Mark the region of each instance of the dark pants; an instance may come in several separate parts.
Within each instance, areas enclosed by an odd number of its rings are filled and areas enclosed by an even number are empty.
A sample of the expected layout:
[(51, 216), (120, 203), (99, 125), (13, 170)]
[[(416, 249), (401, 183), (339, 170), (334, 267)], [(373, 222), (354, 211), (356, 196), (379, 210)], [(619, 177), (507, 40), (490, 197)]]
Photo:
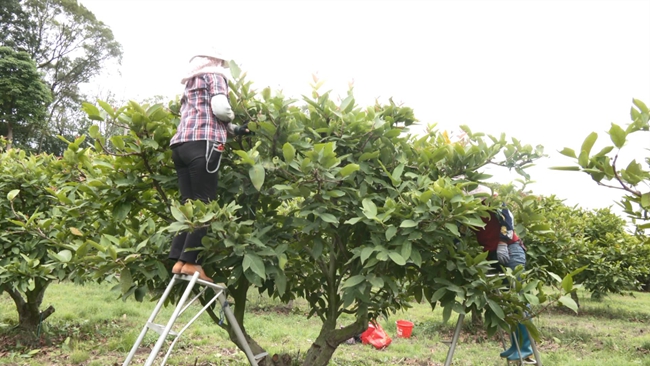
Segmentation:
[[(206, 203), (216, 198), (218, 178), (218, 168), (220, 161), (221, 153), (212, 149), (214, 143), (205, 141), (195, 141), (182, 143), (172, 146), (172, 158), (176, 169), (181, 197), (181, 203), (190, 200), (199, 200)], [(201, 240), (207, 234), (207, 227), (191, 232), (184, 232), (177, 235), (172, 242), (169, 258), (195, 264), (199, 264), (198, 256), (199, 252), (195, 250), (187, 250), (202, 246)]]

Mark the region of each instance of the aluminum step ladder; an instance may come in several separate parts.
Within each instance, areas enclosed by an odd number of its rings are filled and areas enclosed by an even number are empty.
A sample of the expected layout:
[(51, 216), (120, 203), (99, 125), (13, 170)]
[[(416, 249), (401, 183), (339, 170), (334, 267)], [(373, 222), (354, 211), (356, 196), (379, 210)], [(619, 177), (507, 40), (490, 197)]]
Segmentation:
[[(459, 314), (453, 335), (444, 365), (445, 366), (451, 366), (456, 347), (457, 346), (460, 333), (465, 316), (465, 314)], [(507, 365), (514, 363), (518, 365), (531, 365), (542, 366), (542, 361), (535, 341), (529, 334), (529, 338), (531, 343), (531, 347), (533, 351), (534, 360), (530, 361), (526, 358), (520, 358), (519, 360), (511, 361), (505, 359)], [(514, 332), (512, 334), (519, 355), (521, 355), (517, 338)], [(504, 350), (507, 348), (503, 333), (501, 333), (501, 340)], [(503, 274), (488, 274), (487, 277), (492, 277), (496, 276), (503, 277)]]
[[(458, 319), (450, 345), (444, 365), (445, 366), (451, 366), (452, 364), (453, 357), (458, 341), (460, 333), (465, 316), (465, 314), (459, 314)], [(506, 360), (506, 364), (510, 365), (512, 363), (519, 365), (533, 365), (542, 366), (541, 358), (539, 353), (537, 347), (536, 343), (533, 338), (529, 336), (534, 357), (534, 361), (529, 361), (525, 358), (513, 361)], [(518, 342), (517, 337), (513, 334), (518, 352), (520, 351)], [(507, 348), (502, 334), (502, 343), (505, 351), (506, 347)]]
[[(226, 287), (222, 285), (209, 282), (199, 279), (198, 271), (192, 276), (175, 274), (154, 309), (122, 366), (129, 366), (148, 330), (158, 333), (159, 337), (147, 359), (144, 365), (151, 366), (158, 355), (168, 337), (174, 338), (159, 366), (165, 365), (175, 345), (180, 337), (190, 325), (216, 301), (218, 300), (227, 319), (229, 324), (235, 332), (238, 340), (244, 351), (251, 366), (258, 366), (257, 362), (269, 354), (265, 352), (257, 356), (253, 354), (239, 326), (225, 295)], [(189, 282), (174, 311), (166, 325), (153, 323), (172, 289), (174, 285), (184, 281)], [(186, 311), (193, 303), (203, 295), (208, 288), (214, 289), (215, 294), (195, 316), (181, 329), (177, 333), (171, 329), (180, 315)], [(195, 285), (204, 286), (192, 300), (187, 301)]]

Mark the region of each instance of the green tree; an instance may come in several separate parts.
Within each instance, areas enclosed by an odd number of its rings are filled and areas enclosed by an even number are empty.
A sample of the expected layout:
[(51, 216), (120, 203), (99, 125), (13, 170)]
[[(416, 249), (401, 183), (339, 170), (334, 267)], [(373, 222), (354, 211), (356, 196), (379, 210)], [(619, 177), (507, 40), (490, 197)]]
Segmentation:
[[(200, 202), (176, 203), (175, 181), (167, 147), (178, 119), (173, 115), (179, 106), (171, 103), (171, 113), (158, 106), (142, 106), (132, 102), (116, 111), (104, 102), (84, 106), (92, 120), (117, 120), (130, 126), (128, 135), (103, 138), (98, 126), (90, 129), (96, 152), (77, 146), (65, 152), (64, 158), (78, 161), (88, 184), (85, 191), (93, 197), (102, 197), (102, 211), (112, 211), (120, 218), (111, 236), (120, 246), (115, 259), (99, 264), (98, 273), (121, 272), (123, 295), (142, 298), (144, 290), (158, 293), (168, 280), (169, 264), (165, 259), (170, 236), (151, 236), (150, 232), (171, 234), (200, 227), (210, 228), (202, 251), (204, 268), (213, 279), (226, 283), (234, 300), (234, 313), (255, 355), (265, 349), (247, 334), (245, 319), (247, 294), (252, 287), (287, 301), (303, 296), (310, 304), (311, 314), (323, 320), (320, 334), (306, 354), (305, 365), (326, 365), (339, 344), (366, 328), (368, 320), (406, 308), (410, 295), (443, 306), (448, 317), (452, 311), (465, 312), (463, 298), (471, 299), (465, 306), (486, 312), (491, 331), (520, 320), (526, 300), (518, 295), (499, 296), (491, 289), (500, 286), (499, 280), (485, 277), (489, 264), (475, 246), (471, 256), (455, 248), (458, 221), (470, 226), (481, 225), (480, 215), (491, 209), (463, 193), (470, 180), (449, 178), (461, 174), (471, 179), (487, 179), (479, 170), (490, 162), (521, 170), (540, 154), (532, 147), (467, 131), (472, 142), (466, 146), (452, 145), (434, 130), (426, 137), (409, 136), (402, 128), (414, 121), (411, 109), (393, 104), (358, 107), (351, 92), (339, 103), (320, 91), (317, 79), (311, 97), (304, 96), (301, 104), (267, 88), (257, 93), (233, 65), (232, 101), (238, 122), (247, 122), (257, 135), (230, 141), (223, 156), (218, 200), (207, 205)], [(534, 282), (525, 292), (542, 302), (548, 299)], [(339, 329), (337, 322), (342, 313), (353, 313), (357, 320)], [(211, 316), (237, 342), (228, 323)], [(87, 239), (109, 245), (110, 239), (97, 239), (92, 232)], [(496, 160), (506, 150), (504, 161)]]
[(40, 128), (43, 124), (51, 98), (50, 92), (37, 69), (33, 60), (24, 52), (17, 52), (7, 47), (0, 47), (0, 123), (0, 132), (8, 139), (8, 148), (12, 146), (15, 134), (25, 133), (27, 131)]
[[(598, 138), (598, 134), (594, 131), (588, 135), (578, 151), (568, 147), (563, 149), (560, 153), (575, 160), (577, 165), (551, 168), (556, 170), (571, 171), (578, 171), (586, 173), (600, 186), (620, 190), (623, 195), (620, 201), (620, 205), (623, 210), (633, 221), (640, 232), (650, 227), (650, 217), (648, 213), (650, 209), (650, 192), (645, 188), (650, 180), (650, 171), (647, 167), (650, 162), (650, 157), (638, 157), (626, 162), (619, 161), (620, 153), (632, 136), (640, 136), (650, 131), (649, 119), (650, 115), (648, 108), (642, 101), (634, 99), (630, 113), (632, 122), (623, 128), (620, 124), (612, 123), (608, 132), (612, 144), (604, 147), (598, 152), (594, 154), (592, 149)], [(645, 165), (636, 160), (641, 158)]]
[[(617, 294), (640, 289), (642, 280), (648, 276), (650, 268), (647, 264), (650, 257), (650, 247), (639, 238), (625, 231), (626, 222), (608, 209), (588, 210), (576, 206), (570, 207), (554, 196), (549, 197), (540, 197), (532, 202), (536, 211), (543, 216), (542, 222), (551, 229), (545, 232), (533, 232), (526, 238), (530, 267), (538, 278), (545, 278), (546, 283), (559, 285), (557, 279), (584, 267), (582, 272), (573, 276), (574, 280), (591, 293), (592, 298), (598, 299), (610, 293)], [(572, 293), (574, 300), (578, 302), (577, 294)]]
[[(339, 344), (366, 328), (369, 320), (406, 308), (411, 297), (444, 307), (446, 316), (471, 309), (484, 311), (491, 331), (521, 321), (528, 297), (540, 303), (556, 298), (543, 293), (540, 282), (531, 282), (510, 294), (498, 295), (493, 289), (501, 286), (500, 279), (485, 276), (490, 265), (477, 247), (456, 246), (458, 221), (470, 227), (483, 224), (479, 218), (492, 208), (464, 193), (472, 179), (488, 178), (477, 170), (508, 150), (503, 165), (517, 167), (528, 164), (535, 151), (530, 146), (473, 133), (468, 146), (450, 145), (436, 130), (423, 137), (410, 136), (402, 127), (415, 121), (411, 109), (391, 103), (359, 108), (351, 92), (339, 103), (320, 91), (317, 80), (311, 96), (297, 102), (267, 88), (258, 93), (232, 63), (234, 79), (231, 95), (237, 122), (247, 122), (257, 135), (229, 141), (223, 156), (218, 199), (208, 204), (198, 202), (177, 203), (176, 179), (168, 146), (178, 121), (176, 100), (168, 106), (131, 103), (117, 109), (103, 102), (83, 105), (90, 119), (116, 121), (129, 127), (128, 133), (105, 138), (97, 125), (89, 129), (90, 145), (83, 136), (71, 142), (58, 163), (75, 175), (46, 189), (50, 210), (30, 222), (8, 221), (8, 232), (30, 228), (30, 232), (40, 232), (71, 255), (56, 253), (67, 262), (60, 276), (80, 282), (89, 279), (104, 281), (119, 275), (122, 296), (145, 300), (147, 293), (155, 298), (168, 283), (172, 263), (166, 259), (173, 233), (203, 227), (210, 228), (201, 253), (207, 274), (228, 286), (235, 315), (255, 355), (265, 349), (246, 332), (245, 316), (248, 290), (255, 289), (286, 301), (302, 296), (310, 303), (310, 315), (321, 318), (321, 332), (302, 360), (307, 365), (326, 365)], [(17, 270), (2, 277), (6, 287), (30, 279)], [(14, 205), (29, 192), (13, 185), (8, 193)], [(230, 325), (210, 310), (212, 318), (237, 343)], [(337, 323), (343, 313), (353, 314), (356, 320), (339, 330)], [(6, 260), (18, 263), (24, 259), (7, 249)], [(33, 218), (35, 206), (20, 211)], [(450, 178), (461, 172), (470, 179)], [(509, 273), (511, 282), (523, 273)], [(565, 290), (570, 291), (573, 283), (566, 281)], [(274, 364), (269, 358), (260, 364)]]
[[(75, 167), (51, 155), (29, 155), (23, 150), (12, 149), (0, 154), (0, 238), (0, 291), (8, 293), (15, 303), (19, 318), (18, 328), (28, 334), (36, 330), (40, 322), (44, 321), (55, 310), (51, 307), (41, 312), (40, 307), (46, 290), (51, 283), (58, 280), (73, 280), (80, 283), (85, 279), (87, 271), (82, 268), (86, 265), (82, 262), (74, 262), (73, 257), (81, 230), (86, 230), (86, 225), (93, 225), (93, 221), (100, 218), (95, 214), (86, 221), (76, 214), (80, 208), (68, 210), (56, 204), (60, 199), (67, 200), (64, 194), (58, 198), (54, 189), (68, 190), (82, 178)], [(94, 205), (89, 201), (82, 205)]]
[(43, 128), (23, 131), (16, 138), (23, 146), (29, 146), (37, 151), (46, 151), (60, 155), (67, 146), (55, 136), (61, 135), (68, 139), (73, 140), (89, 127), (90, 123), (79, 111), (80, 103), (86, 99), (80, 88), (80, 84), (88, 82), (101, 71), (108, 61), (121, 59), (122, 52), (120, 44), (115, 40), (109, 27), (97, 19), (95, 15), (75, 0), (22, 0), (17, 8), (15, 0), (7, 2), (8, 22), (6, 26), (9, 30), (1, 40), (0, 45), (8, 45), (15, 49), (27, 52), (36, 62), (37, 68), (42, 71), (53, 98)]
[(26, 34), (21, 31), (28, 27), (28, 18), (21, 6), (21, 0), (5, 0), (0, 3), (0, 45), (3, 45), (14, 48), (16, 45), (25, 41)]

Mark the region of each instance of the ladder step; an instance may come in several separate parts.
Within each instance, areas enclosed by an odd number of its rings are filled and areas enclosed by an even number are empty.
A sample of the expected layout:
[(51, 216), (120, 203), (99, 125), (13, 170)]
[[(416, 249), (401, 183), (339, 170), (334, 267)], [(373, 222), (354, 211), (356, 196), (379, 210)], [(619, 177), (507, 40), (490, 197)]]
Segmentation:
[[(165, 328), (165, 326), (158, 324), (147, 322), (146, 326), (160, 335), (162, 335), (163, 332)], [(178, 335), (178, 333), (172, 330), (171, 329), (167, 336), (171, 336), (174, 337)]]
[[(225, 290), (228, 288), (223, 284), (219, 284), (206, 281), (197, 278), (196, 283), (197, 284), (205, 286), (212, 288), (216, 290)], [(174, 277), (180, 280), (187, 281), (191, 281), (193, 277), (189, 275), (177, 274), (175, 274)]]
[(256, 361), (260, 360), (265, 357), (268, 356), (268, 352), (264, 352), (259, 354), (254, 356), (254, 357)]

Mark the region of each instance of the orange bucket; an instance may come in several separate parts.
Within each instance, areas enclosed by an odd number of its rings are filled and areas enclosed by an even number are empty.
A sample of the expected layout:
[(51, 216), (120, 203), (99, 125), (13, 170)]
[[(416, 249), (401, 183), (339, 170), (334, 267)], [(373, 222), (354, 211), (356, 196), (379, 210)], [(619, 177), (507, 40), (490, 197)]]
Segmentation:
[(399, 320), (396, 322), (397, 330), (397, 337), (402, 338), (410, 338), (412, 333), (412, 330), (414, 325), (412, 322), (405, 320)]

